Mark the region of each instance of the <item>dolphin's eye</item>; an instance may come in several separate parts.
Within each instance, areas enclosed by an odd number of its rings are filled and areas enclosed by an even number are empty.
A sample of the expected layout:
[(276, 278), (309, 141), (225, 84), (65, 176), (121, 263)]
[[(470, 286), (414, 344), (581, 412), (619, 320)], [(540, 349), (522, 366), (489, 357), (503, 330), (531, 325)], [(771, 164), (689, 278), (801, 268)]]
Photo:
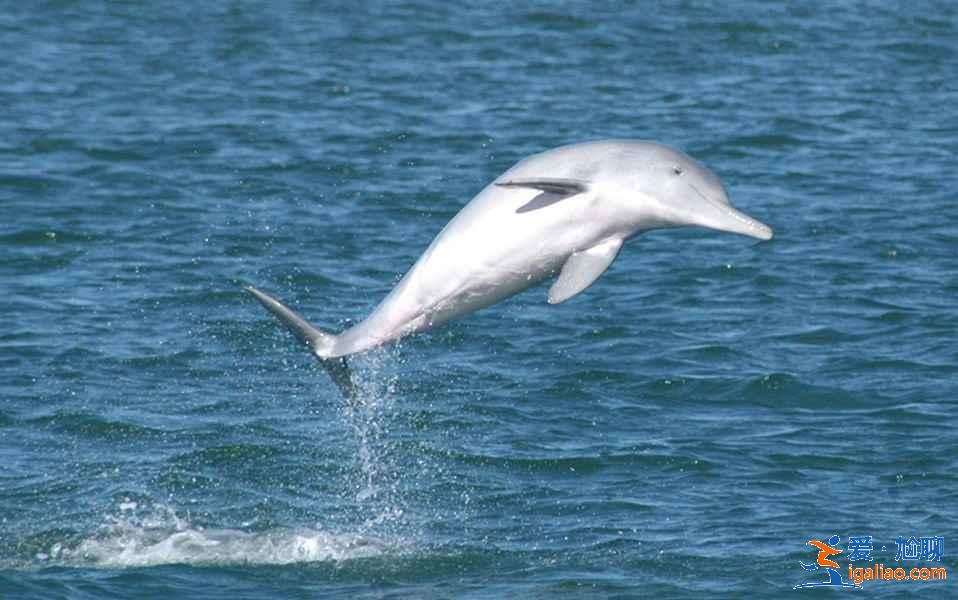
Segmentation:
[(681, 166), (675, 165), (674, 164), (671, 168), (674, 175), (678, 176), (683, 174), (684, 170)]

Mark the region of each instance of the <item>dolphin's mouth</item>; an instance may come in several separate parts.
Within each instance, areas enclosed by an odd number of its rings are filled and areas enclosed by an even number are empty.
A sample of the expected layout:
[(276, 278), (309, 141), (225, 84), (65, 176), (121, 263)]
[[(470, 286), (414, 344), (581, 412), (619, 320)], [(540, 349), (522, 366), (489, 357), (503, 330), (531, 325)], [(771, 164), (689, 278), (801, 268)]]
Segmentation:
[(731, 205), (717, 201), (702, 193), (695, 185), (689, 184), (696, 194), (706, 202), (710, 209), (700, 215), (700, 219), (696, 224), (707, 228), (736, 233), (763, 240), (770, 240), (773, 236), (773, 230), (767, 225), (736, 209)]

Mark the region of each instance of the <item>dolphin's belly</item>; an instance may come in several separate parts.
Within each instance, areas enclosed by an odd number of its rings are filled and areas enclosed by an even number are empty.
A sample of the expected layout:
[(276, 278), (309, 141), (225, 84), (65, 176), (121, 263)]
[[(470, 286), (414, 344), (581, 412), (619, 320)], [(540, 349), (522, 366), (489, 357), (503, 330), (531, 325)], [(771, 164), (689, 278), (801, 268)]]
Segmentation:
[(556, 272), (575, 248), (588, 243), (590, 228), (577, 226), (583, 204), (589, 201), (586, 197), (577, 202), (569, 199), (540, 210), (517, 214), (517, 209), (539, 194), (535, 191), (519, 191), (490, 187), (478, 196), (445, 227), (397, 288), (397, 300), (404, 299), (418, 312), (430, 312), (433, 316), (430, 325), (436, 325), (502, 300), (534, 285)]
[(564, 246), (548, 243), (536, 244), (534, 248), (515, 244), (513, 237), (490, 231), (487, 237), (478, 236), (474, 230), (469, 239), (457, 239), (452, 236), (440, 238), (420, 259), (376, 310), (389, 318), (391, 329), (402, 329), (402, 335), (439, 325), (493, 304), (533, 286), (556, 271), (569, 254)]
[(556, 272), (575, 248), (588, 246), (593, 229), (583, 219), (590, 197), (569, 198), (542, 209), (526, 212), (516, 211), (540, 193), (533, 190), (509, 190), (490, 185), (451, 220), (393, 290), (364, 321), (341, 335), (337, 353), (348, 354), (376, 346), (393, 339), (436, 326), (493, 304), (535, 285)]

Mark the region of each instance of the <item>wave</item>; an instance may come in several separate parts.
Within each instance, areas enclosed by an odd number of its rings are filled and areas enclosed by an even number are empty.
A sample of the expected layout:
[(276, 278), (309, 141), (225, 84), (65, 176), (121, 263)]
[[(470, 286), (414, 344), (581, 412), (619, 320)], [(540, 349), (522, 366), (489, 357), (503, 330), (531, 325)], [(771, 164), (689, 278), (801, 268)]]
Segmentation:
[(106, 524), (91, 536), (77, 540), (53, 540), (34, 556), (30, 566), (48, 566), (114, 568), (145, 567), (176, 564), (200, 566), (255, 565), (284, 565), (297, 563), (330, 562), (403, 554), (409, 544), (401, 541), (386, 540), (351, 532), (334, 532), (311, 528), (281, 528), (259, 531), (207, 528), (193, 524), (186, 518), (179, 517), (168, 507), (154, 507), (145, 514), (139, 513), (135, 502), (120, 504), (121, 513), (109, 518)]
[(381, 542), (358, 535), (338, 534), (311, 529), (281, 530), (253, 533), (230, 529), (210, 530), (186, 528), (155, 538), (143, 530), (136, 530), (117, 537), (87, 540), (65, 555), (66, 563), (110, 568), (155, 566), (173, 564), (206, 565), (279, 565), (376, 557), (387, 553), (388, 549)]

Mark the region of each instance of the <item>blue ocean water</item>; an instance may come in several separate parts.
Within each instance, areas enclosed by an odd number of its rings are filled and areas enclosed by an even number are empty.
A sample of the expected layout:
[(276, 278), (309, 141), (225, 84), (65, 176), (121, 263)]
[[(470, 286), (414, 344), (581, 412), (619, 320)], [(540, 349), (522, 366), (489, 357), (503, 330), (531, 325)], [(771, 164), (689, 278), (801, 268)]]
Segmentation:
[[(493, 3), (462, 9), (441, 2), (114, 3), (50, 2), (5, 5), (0, 20), (0, 598), (529, 597), (772, 597), (824, 576), (801, 569), (816, 558), (806, 541), (841, 536), (839, 562), (847, 579), (849, 536), (872, 536), (874, 563), (955, 568), (958, 533), (958, 339), (958, 169), (958, 7), (952, 3), (698, 3)], [(596, 286), (563, 305), (548, 306), (541, 286), (455, 323), (366, 356), (358, 363), (363, 401), (348, 405), (307, 353), (241, 289), (251, 283), (275, 293), (322, 326), (336, 331), (363, 317), (395, 283), (447, 221), (487, 183), (522, 157), (562, 144), (611, 137), (655, 139), (683, 149), (721, 175), (736, 205), (776, 228), (770, 243), (694, 229), (655, 232), (631, 241)], [(954, 582), (865, 582), (868, 597), (958, 596)], [(899, 537), (943, 537), (943, 562), (894, 560)]]

